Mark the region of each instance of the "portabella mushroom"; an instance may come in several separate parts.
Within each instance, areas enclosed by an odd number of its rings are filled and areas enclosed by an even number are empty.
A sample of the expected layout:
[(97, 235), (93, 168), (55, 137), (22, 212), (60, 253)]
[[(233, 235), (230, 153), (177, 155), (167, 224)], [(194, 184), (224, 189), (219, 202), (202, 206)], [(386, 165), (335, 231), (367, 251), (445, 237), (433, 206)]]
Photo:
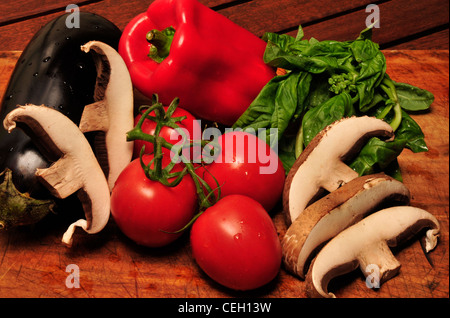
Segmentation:
[(5, 118), (3, 124), (5, 129), (10, 132), (18, 126), (28, 134), (40, 150), (52, 163), (50, 167), (36, 170), (36, 177), (55, 197), (63, 199), (76, 192), (82, 204), (86, 219), (81, 219), (70, 225), (63, 237), (62, 241), (69, 246), (72, 244), (72, 236), (76, 227), (82, 227), (88, 234), (96, 233), (102, 230), (108, 222), (110, 213), (110, 192), (106, 178), (96, 158), (89, 143), (84, 135), (70, 119), (61, 113), (51, 108), (32, 105), (25, 105), (17, 108), (9, 113)]
[(95, 144), (97, 158), (107, 177), (110, 190), (111, 191), (117, 178), (121, 172), (131, 161), (133, 152), (133, 141), (126, 141), (126, 133), (132, 129), (134, 125), (133, 108), (134, 110), (133, 88), (130, 76), (127, 68), (123, 60), (117, 51), (105, 43), (97, 41), (91, 41), (80, 47), (85, 53), (92, 52), (93, 57), (97, 67), (97, 78), (94, 96), (95, 103), (85, 106), (81, 119), (79, 127), (83, 133), (98, 131)]
[(327, 242), (343, 230), (359, 221), (364, 217), (382, 207), (394, 205), (405, 205), (409, 203), (411, 193), (403, 183), (381, 173), (380, 174), (364, 176), (356, 178), (307, 207), (291, 225), (282, 239), (283, 258), (285, 267), (294, 274), (304, 279), (310, 262), (319, 249)]
[(425, 237), (425, 252), (427, 253), (435, 248), (437, 244), (440, 230), (439, 222), (431, 213), (419, 208), (408, 206), (399, 206), (389, 208), (373, 213), (357, 223), (344, 230), (326, 244), (314, 259), (306, 277), (306, 292), (309, 297), (323, 297), (332, 298), (336, 296), (332, 293), (327, 291), (327, 286), (331, 279), (350, 272), (359, 267), (366, 277), (375, 279), (371, 284), (378, 286), (395, 276), (399, 271), (401, 265), (392, 253), (389, 247), (394, 247), (409, 239), (425, 228), (427, 229)]
[(344, 118), (333, 123), (325, 128), (313, 138), (291, 168), (286, 179), (283, 194), (283, 209), (285, 213), (287, 225), (292, 223), (307, 206), (319, 198), (324, 190), (331, 192), (348, 182), (358, 177), (358, 173), (345, 164), (350, 159), (358, 152), (368, 139), (375, 136), (389, 140), (395, 137), (392, 128), (388, 123), (374, 117), (365, 116), (359, 117)]

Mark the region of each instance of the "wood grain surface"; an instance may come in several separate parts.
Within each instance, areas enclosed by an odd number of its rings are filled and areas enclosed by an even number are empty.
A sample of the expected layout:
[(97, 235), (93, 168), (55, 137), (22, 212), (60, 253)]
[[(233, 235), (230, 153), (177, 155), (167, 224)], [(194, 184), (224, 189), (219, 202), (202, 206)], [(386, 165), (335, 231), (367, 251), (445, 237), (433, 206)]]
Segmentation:
[[(375, 3), (379, 6), (380, 20), (380, 29), (374, 32), (374, 39), (382, 48), (449, 49), (448, 31), (449, 27), (449, 2), (445, 0), (385, 0), (381, 1), (361, 0), (342, 0), (338, 1), (328, 0), (315, 1), (281, 0), (198, 0), (202, 3), (230, 19), (260, 37), (264, 32), (295, 33), (300, 23), (305, 27), (305, 38), (318, 37), (324, 39), (345, 40), (354, 39), (366, 25), (366, 19), (370, 13), (366, 11), (366, 6)], [(100, 14), (114, 23), (122, 30), (130, 20), (138, 14), (145, 11), (153, 0), (73, 0), (69, 2), (61, 0), (1, 0), (0, 5), (0, 51), (24, 50), (26, 43), (23, 39), (29, 39), (46, 23), (65, 12), (66, 6), (70, 3), (79, 5), (80, 10)]]
[[(282, 270), (274, 281), (260, 289), (248, 292), (236, 292), (222, 287), (207, 277), (196, 264), (192, 257), (187, 233), (171, 246), (159, 249), (151, 249), (138, 246), (125, 237), (119, 230), (112, 219), (101, 233), (94, 235), (76, 232), (74, 245), (70, 250), (61, 243), (61, 236), (71, 220), (71, 216), (59, 215), (50, 215), (38, 224), (0, 232), (0, 297), (44, 297), (48, 298), (61, 297), (77, 298), (96, 297), (133, 298), (137, 297), (156, 298), (216, 298), (220, 297), (303, 298), (305, 283)], [(399, 160), (405, 183), (412, 193), (412, 205), (425, 209), (437, 217), (443, 228), (437, 249), (425, 257), (417, 237), (393, 251), (402, 266), (400, 273), (376, 290), (367, 288), (362, 274), (358, 270), (330, 282), (329, 288), (337, 297), (360, 298), (449, 298), (449, 75), (449, 50), (433, 51), (405, 51), (385, 51), (389, 74), (393, 80), (409, 83), (431, 91), (436, 97), (430, 111), (411, 115), (423, 129), (429, 149), (426, 153), (414, 154), (407, 149), (400, 155)], [(8, 79), (21, 52), (0, 52), (0, 96), (4, 95)], [(80, 288), (68, 288), (65, 281), (70, 273), (65, 270), (70, 263), (77, 265), (80, 272)], [(276, 208), (272, 213), (281, 238), (285, 230), (281, 214)]]

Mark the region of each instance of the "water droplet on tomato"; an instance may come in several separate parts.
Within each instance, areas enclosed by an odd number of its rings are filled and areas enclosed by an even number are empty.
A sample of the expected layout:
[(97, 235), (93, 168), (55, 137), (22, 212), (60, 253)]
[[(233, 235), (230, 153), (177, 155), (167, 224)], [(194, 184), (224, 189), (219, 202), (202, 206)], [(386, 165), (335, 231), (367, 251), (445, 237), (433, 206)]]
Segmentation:
[(240, 233), (234, 235), (234, 240), (237, 241), (241, 240), (242, 238), (242, 234)]

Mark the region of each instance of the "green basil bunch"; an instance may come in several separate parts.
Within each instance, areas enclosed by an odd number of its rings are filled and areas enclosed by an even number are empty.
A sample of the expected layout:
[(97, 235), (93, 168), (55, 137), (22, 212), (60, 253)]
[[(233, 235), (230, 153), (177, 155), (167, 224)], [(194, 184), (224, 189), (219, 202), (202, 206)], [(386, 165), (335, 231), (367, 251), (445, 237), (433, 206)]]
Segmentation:
[[(395, 140), (386, 142), (375, 137), (370, 139), (353, 161), (348, 164), (361, 175), (383, 171), (401, 181), (401, 176), (396, 159), (405, 147), (415, 152), (428, 151), (421, 127), (406, 112), (427, 110), (435, 99), (430, 92), (408, 84), (394, 82), (386, 73), (386, 60), (377, 43), (371, 40), (372, 28), (364, 29), (355, 40), (342, 42), (333, 40), (319, 41), (313, 38), (306, 40), (301, 25), (296, 36), (282, 35), (274, 33), (266, 33), (263, 38), (267, 43), (264, 58), (266, 64), (286, 70), (286, 74), (274, 77), (262, 90), (246, 111), (234, 124), (232, 128), (252, 129), (265, 128), (267, 132), (267, 142), (278, 142), (278, 154), (288, 172), (298, 156), (319, 131), (335, 121), (345, 117), (369, 115), (385, 120), (392, 126), (395, 132)], [(278, 136), (270, 136), (275, 131)]]

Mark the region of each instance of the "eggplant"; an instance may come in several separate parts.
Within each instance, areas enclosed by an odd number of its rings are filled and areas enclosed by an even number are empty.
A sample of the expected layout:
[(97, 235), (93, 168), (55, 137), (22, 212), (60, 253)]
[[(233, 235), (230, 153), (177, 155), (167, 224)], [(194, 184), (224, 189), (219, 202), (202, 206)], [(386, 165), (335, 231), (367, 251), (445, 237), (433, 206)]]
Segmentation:
[[(110, 21), (96, 14), (79, 11), (80, 22), (79, 27), (68, 28), (65, 21), (71, 17), (69, 13), (60, 16), (51, 21), (38, 31), (30, 41), (18, 60), (4, 95), (0, 109), (0, 119), (2, 124), (7, 114), (19, 105), (32, 104), (54, 108), (68, 117), (78, 125), (85, 105), (93, 103), (97, 72), (95, 64), (91, 54), (87, 54), (80, 49), (81, 45), (93, 40), (101, 41), (117, 49), (121, 34), (120, 29)], [(35, 174), (36, 168), (46, 168), (50, 166), (53, 158), (46, 158), (37, 147), (31, 138), (22, 129), (16, 129), (9, 133), (2, 127), (0, 133), (0, 183), (14, 185), (18, 192), (31, 198), (45, 202), (52, 200), (52, 196), (36, 179)], [(7, 202), (0, 202), (0, 227), (8, 225), (23, 224), (22, 220), (14, 220), (15, 216), (5, 216), (6, 205), (12, 205), (11, 200)], [(17, 193), (7, 193), (12, 200), (19, 199)], [(19, 214), (24, 213), (28, 215), (33, 212), (16, 211), (11, 213)], [(25, 223), (37, 222), (33, 220)]]

